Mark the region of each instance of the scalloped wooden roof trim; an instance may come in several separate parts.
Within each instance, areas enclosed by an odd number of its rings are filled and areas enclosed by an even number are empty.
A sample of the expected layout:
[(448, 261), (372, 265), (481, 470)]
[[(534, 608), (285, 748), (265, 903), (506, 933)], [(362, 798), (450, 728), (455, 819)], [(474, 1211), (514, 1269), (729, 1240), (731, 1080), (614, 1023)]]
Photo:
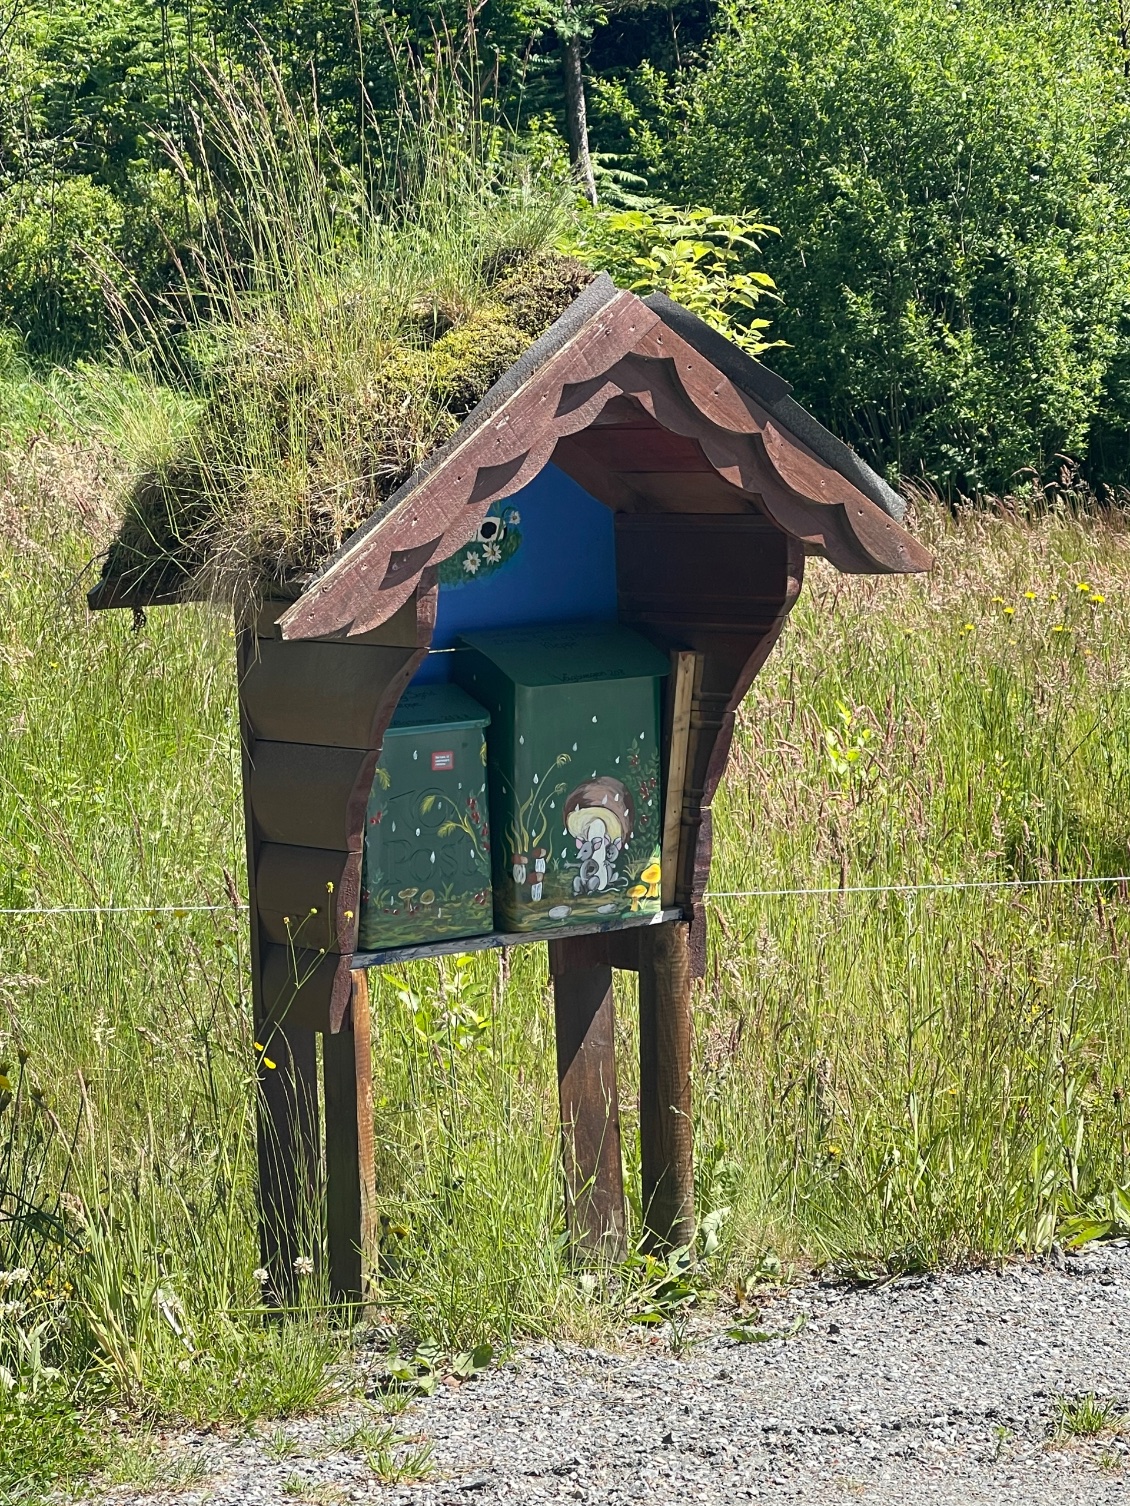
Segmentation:
[(697, 440), (714, 469), (726, 482), (757, 496), (773, 521), (812, 552), (824, 555), (841, 570), (856, 573), (904, 573), (930, 568), (930, 553), (840, 473), (772, 419), (768, 411), (679, 336), (634, 294), (619, 292), (607, 302), (498, 406), (485, 405), (481, 420), (472, 414), (439, 463), (405, 486), (386, 511), (359, 530), (280, 619), (277, 630), (284, 639), (351, 638), (373, 630), (409, 599), (423, 570), (437, 565), (473, 539), (489, 506), (521, 489), (546, 465), (559, 439), (588, 428), (613, 397), (633, 397), (662, 427)]

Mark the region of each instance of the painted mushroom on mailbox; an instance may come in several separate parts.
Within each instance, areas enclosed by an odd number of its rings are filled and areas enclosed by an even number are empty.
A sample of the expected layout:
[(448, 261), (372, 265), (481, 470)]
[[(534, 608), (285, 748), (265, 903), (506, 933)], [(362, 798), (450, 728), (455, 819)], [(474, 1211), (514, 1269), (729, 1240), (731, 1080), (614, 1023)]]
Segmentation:
[(598, 777), (581, 784), (566, 798), (564, 809), (565, 828), (576, 842), (579, 871), (573, 882), (574, 895), (601, 893), (617, 880), (616, 861), (631, 837), (635, 822), (635, 808), (625, 784), (611, 777)]

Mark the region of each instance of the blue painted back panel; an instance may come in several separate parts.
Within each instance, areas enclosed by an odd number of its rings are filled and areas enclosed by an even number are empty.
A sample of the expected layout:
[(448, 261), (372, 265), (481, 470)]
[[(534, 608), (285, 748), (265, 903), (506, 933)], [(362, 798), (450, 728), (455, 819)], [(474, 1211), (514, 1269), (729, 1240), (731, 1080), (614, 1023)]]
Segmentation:
[[(525, 488), (492, 509), (479, 533), (489, 535), (469, 545), (441, 568), (433, 649), (449, 649), (465, 632), (557, 621), (616, 621), (617, 603), (614, 515), (556, 467), (548, 464)], [(432, 652), (412, 683), (434, 683), (448, 678), (449, 654)]]

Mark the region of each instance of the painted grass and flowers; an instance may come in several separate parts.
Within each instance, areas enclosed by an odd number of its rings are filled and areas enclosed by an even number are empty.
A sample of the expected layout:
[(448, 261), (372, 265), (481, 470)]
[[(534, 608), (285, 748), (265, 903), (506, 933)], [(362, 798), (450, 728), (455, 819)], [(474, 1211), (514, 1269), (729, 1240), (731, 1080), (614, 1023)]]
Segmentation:
[[(815, 566), (789, 628), (742, 712), (730, 774), (717, 804), (711, 972), (697, 992), (695, 1092), (703, 1263), (695, 1282), (701, 1303), (768, 1273), (830, 1263), (863, 1279), (946, 1262), (997, 1260), (1130, 1225), (1125, 1064), (1130, 1057), (1128, 883), (935, 890), (891, 886), (1121, 875), (1130, 870), (1130, 533), (1119, 517), (1076, 517), (1064, 497), (1044, 516), (951, 516), (925, 501), (915, 523), (939, 556), (929, 580), (849, 580)], [(315, 1237), (303, 1261), (303, 1310), (284, 1323), (264, 1323), (253, 1210), (253, 1087), (231, 625), (215, 608), (155, 609), (137, 631), (126, 614), (87, 615), (82, 566), (106, 532), (113, 463), (131, 445), (128, 389), (107, 426), (105, 397), (48, 401), (33, 440), (8, 425), (0, 548), (0, 908), (0, 945), (0, 1498), (33, 1500), (49, 1479), (85, 1480), (106, 1463), (108, 1418), (138, 1431), (173, 1417), (240, 1425), (330, 1403), (346, 1384), (345, 1335), (324, 1310)], [(384, 1257), (379, 1318), (428, 1369), (529, 1334), (599, 1335), (690, 1290), (636, 1261), (609, 1283), (577, 1279), (561, 1235), (550, 995), (540, 948), (418, 966), (379, 980), (375, 1063)], [(618, 979), (625, 1118), (630, 1118), (635, 1077), (632, 979)], [(96, 409), (103, 463), (90, 470), (88, 415)]]

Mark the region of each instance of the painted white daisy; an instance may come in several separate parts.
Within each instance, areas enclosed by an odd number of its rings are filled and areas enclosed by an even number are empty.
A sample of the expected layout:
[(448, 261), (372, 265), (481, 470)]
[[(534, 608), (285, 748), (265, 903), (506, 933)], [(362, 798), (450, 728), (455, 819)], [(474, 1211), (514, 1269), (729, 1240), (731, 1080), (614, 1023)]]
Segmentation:
[(507, 512), (505, 519), (508, 526), (516, 526), (520, 524), (521, 519), (519, 511), (514, 507)]
[(492, 564), (501, 562), (501, 548), (496, 544), (492, 543), (488, 543), (483, 546), (482, 553), (483, 559), (487, 562)]
[(480, 565), (480, 558), (478, 554), (471, 553), (464, 558), (463, 565), (465, 572), (472, 575), (478, 572)]

